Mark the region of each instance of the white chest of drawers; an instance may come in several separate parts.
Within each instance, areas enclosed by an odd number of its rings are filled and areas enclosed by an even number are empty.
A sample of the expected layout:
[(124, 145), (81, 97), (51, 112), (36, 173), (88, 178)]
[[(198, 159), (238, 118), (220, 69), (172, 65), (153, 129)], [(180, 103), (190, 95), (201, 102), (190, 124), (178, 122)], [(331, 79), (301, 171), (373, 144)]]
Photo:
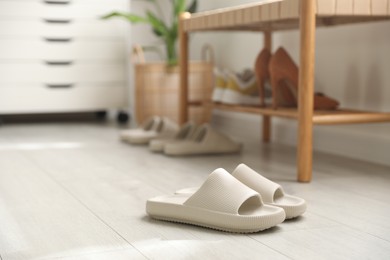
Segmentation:
[(99, 111), (113, 108), (117, 109), (126, 108), (128, 97), (126, 71), (126, 49), (127, 25), (121, 21), (102, 21), (98, 17), (114, 10), (128, 10), (128, 0), (0, 0), (0, 114), (67, 112)]

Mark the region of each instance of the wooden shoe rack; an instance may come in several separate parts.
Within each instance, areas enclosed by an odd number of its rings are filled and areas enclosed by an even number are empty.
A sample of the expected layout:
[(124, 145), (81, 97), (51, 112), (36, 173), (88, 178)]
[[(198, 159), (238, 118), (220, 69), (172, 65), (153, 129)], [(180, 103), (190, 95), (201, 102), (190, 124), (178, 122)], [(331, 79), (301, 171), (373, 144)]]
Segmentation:
[(264, 33), (264, 47), (272, 49), (272, 32), (295, 29), (300, 29), (300, 64), (298, 109), (274, 109), (266, 107), (231, 106), (212, 103), (208, 101), (205, 105), (213, 109), (218, 109), (238, 112), (258, 114), (263, 117), (263, 141), (269, 142), (271, 132), (271, 117), (279, 117), (298, 120), (297, 177), (299, 182), (310, 182), (312, 177), (312, 146), (313, 124), (324, 124), (322, 125), (390, 122), (390, 113), (351, 110), (347, 109), (339, 109), (335, 111), (313, 111), (314, 79), (315, 49), (315, 37), (316, 27), (329, 26), (385, 20), (390, 20), (390, 0), (270, 0), (252, 4), (203, 12), (194, 14), (182, 13), (179, 26), (180, 44), (180, 80), (181, 84), (180, 93), (181, 103), (180, 108), (180, 122), (185, 123), (188, 118), (188, 108), (192, 105), (188, 101), (188, 35), (193, 32), (212, 31), (251, 31)]

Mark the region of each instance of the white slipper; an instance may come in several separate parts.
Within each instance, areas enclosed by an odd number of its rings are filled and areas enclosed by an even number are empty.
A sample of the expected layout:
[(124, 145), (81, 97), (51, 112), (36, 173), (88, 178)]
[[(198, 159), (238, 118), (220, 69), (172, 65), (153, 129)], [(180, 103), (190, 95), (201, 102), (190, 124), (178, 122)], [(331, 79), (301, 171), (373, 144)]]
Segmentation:
[(191, 140), (187, 140), (173, 143), (169, 143), (164, 146), (164, 153), (168, 155), (188, 155), (211, 154), (237, 153), (242, 149), (242, 145), (235, 142), (228, 137), (223, 134), (218, 132), (212, 128), (209, 124), (205, 124), (199, 127)]
[(190, 139), (194, 136), (193, 135), (197, 128), (196, 124), (192, 122), (189, 122), (182, 126), (181, 128), (174, 137), (168, 138), (161, 138), (155, 139), (150, 141), (149, 145), (149, 149), (153, 152), (163, 152), (164, 150), (164, 146), (168, 143), (176, 142)]
[(196, 225), (229, 232), (248, 233), (256, 232), (270, 228), (283, 222), (285, 218), (285, 213), (281, 208), (263, 204), (260, 194), (246, 186), (233, 177), (223, 169), (218, 169), (211, 173), (202, 186), (193, 194), (178, 194), (153, 198), (148, 200), (146, 204), (146, 211), (151, 217), (156, 219), (177, 222)]
[[(252, 189), (261, 194), (264, 203), (282, 208), (286, 214), (286, 219), (289, 219), (297, 217), (303, 214), (306, 210), (307, 205), (304, 199), (295, 196), (289, 195), (284, 193), (283, 188), (278, 184), (269, 180), (258, 173), (246, 165), (244, 164), (239, 164), (236, 168), (231, 175), (241, 182)], [(195, 192), (199, 188), (188, 188), (177, 191), (176, 194), (191, 194)]]
[(172, 121), (167, 118), (155, 116), (142, 124), (140, 128), (121, 131), (120, 136), (121, 140), (128, 142), (132, 144), (148, 144), (152, 140), (158, 138), (169, 138), (175, 135), (177, 131), (178, 127), (176, 123)]

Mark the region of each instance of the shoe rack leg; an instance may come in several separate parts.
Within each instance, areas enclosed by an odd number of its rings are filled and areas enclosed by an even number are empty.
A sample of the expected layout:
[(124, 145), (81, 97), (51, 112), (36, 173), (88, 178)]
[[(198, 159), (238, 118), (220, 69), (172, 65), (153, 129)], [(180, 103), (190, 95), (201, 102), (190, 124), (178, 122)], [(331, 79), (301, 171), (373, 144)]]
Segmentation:
[(316, 26), (315, 7), (316, 1), (310, 0), (301, 0), (300, 35), (300, 59), (299, 82), (298, 109), (299, 122), (298, 131), (298, 149), (297, 153), (298, 179), (299, 182), (310, 182), (312, 177), (312, 156), (313, 121), (314, 77), (315, 53), (315, 34)]
[(180, 88), (179, 93), (180, 91), (179, 98), (179, 122), (180, 126), (188, 121), (189, 108), (188, 105), (188, 63), (189, 62), (188, 57), (188, 33), (183, 29), (184, 20), (191, 17), (190, 13), (186, 12), (180, 15), (179, 28), (180, 55), (179, 59), (180, 73)]
[[(262, 127), (262, 139), (264, 143), (269, 143), (271, 139), (271, 117), (269, 116), (263, 116)], [(264, 48), (266, 48), (271, 51), (272, 51), (272, 32), (270, 31), (265, 31), (264, 34)]]

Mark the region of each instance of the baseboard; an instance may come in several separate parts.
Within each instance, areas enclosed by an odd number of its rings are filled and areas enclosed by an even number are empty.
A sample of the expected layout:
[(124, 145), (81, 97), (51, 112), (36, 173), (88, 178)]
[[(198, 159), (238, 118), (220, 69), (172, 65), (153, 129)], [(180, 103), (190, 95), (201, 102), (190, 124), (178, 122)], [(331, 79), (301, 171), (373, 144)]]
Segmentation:
[[(313, 150), (318, 151), (379, 164), (390, 166), (390, 136), (376, 133), (376, 131), (359, 131), (358, 127), (348, 126), (316, 126), (314, 129), (314, 143)], [(238, 138), (255, 142), (261, 142), (261, 117), (254, 115), (238, 113), (229, 113), (221, 111), (213, 111), (213, 125)], [(296, 146), (297, 132), (297, 121), (273, 118), (272, 123), (272, 142), (275, 142), (287, 145)]]

